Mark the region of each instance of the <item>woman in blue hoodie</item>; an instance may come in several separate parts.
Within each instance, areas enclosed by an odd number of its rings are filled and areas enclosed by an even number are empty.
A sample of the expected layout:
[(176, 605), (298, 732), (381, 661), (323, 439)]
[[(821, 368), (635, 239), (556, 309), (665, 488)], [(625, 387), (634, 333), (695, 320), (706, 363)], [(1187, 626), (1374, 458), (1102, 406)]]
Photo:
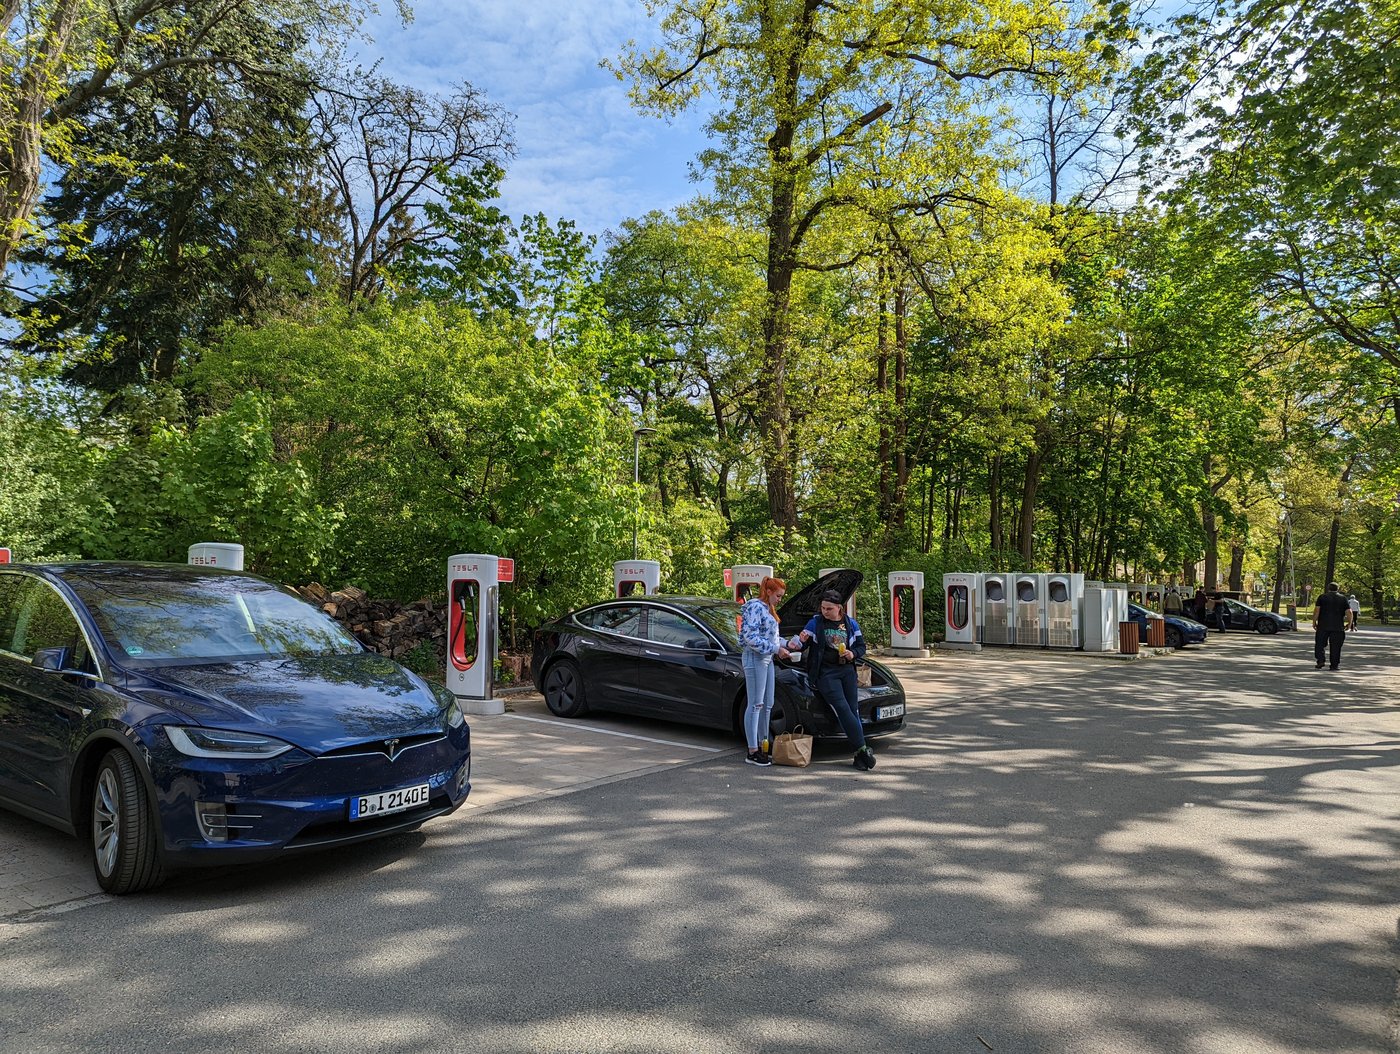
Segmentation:
[(800, 635), (800, 640), (813, 642), (808, 651), (807, 673), (814, 689), (832, 708), (848, 739), (856, 748), (852, 766), (867, 771), (875, 766), (875, 755), (865, 741), (859, 712), (856, 663), (866, 655), (866, 643), (857, 621), (845, 613), (842, 596), (833, 590), (822, 594), (819, 613), (811, 619)]
[(775, 672), (773, 663), (774, 657), (789, 659), (792, 653), (781, 640), (776, 605), (784, 598), (786, 587), (782, 579), (763, 577), (757, 596), (750, 598), (741, 609), (740, 638), (742, 646), (742, 663), (746, 679), (747, 705), (744, 715), (744, 725), (748, 748), (747, 763), (762, 766), (772, 765), (767, 751), (761, 749), (760, 739), (766, 740), (774, 701)]

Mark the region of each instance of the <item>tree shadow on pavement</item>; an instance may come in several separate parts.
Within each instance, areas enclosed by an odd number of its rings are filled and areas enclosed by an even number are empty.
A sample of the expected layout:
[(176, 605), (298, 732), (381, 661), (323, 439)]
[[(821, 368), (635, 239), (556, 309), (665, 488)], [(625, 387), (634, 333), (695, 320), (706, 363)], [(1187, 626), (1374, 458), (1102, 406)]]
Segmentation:
[[(965, 697), (946, 711), (912, 709), (906, 735), (881, 741), (876, 771), (856, 773), (844, 748), (824, 747), (808, 770), (754, 769), (729, 758), (647, 776), (274, 868), (247, 869), (78, 912), (1, 927), (0, 1048), (11, 1050), (503, 1051), (1108, 1052), (1115, 1054), (1348, 1054), (1385, 1049), (1394, 953), (1400, 736), (1382, 690), (1342, 694), (1343, 681), (1317, 682), (1301, 636), (1226, 642), (1208, 652), (1095, 669), (1056, 689), (1027, 685)], [(1390, 650), (1353, 648), (1354, 684), (1395, 683)]]

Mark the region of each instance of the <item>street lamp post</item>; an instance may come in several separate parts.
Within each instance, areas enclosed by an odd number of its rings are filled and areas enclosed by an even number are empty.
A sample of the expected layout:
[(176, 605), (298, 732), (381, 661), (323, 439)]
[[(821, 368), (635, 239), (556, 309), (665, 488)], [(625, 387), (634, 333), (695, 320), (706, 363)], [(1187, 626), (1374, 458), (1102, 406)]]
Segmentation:
[[(639, 461), (640, 445), (642, 436), (655, 433), (656, 429), (644, 426), (640, 426), (633, 429), (634, 441), (634, 488), (639, 486)], [(634, 504), (634, 520), (632, 558), (635, 562), (638, 555), (638, 532), (639, 510), (638, 506)]]

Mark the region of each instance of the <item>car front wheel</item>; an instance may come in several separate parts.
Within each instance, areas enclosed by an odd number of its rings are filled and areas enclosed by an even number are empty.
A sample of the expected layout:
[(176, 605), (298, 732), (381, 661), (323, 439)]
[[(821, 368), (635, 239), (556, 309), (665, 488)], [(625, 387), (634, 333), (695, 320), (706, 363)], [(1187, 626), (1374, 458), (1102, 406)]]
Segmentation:
[(1270, 635), (1277, 633), (1278, 629), (1277, 623), (1270, 619), (1264, 618), (1259, 618), (1255, 624), (1255, 629), (1259, 634)]
[(769, 728), (768, 737), (770, 750), (779, 735), (791, 731), (790, 724), (786, 716), (781, 702), (775, 701), (769, 716)]
[(585, 689), (581, 671), (571, 660), (561, 660), (552, 665), (544, 676), (544, 695), (548, 709), (557, 716), (568, 718), (584, 716), (588, 710), (585, 697)]
[(1184, 646), (1185, 641), (1181, 630), (1173, 626), (1168, 626), (1165, 630), (1165, 645), (1173, 649), (1179, 649)]
[(130, 756), (120, 749), (113, 749), (102, 759), (94, 781), (91, 805), (91, 828), (94, 868), (99, 884), (106, 892), (119, 895), (137, 892), (157, 886), (164, 878), (158, 847), (158, 830), (148, 792)]

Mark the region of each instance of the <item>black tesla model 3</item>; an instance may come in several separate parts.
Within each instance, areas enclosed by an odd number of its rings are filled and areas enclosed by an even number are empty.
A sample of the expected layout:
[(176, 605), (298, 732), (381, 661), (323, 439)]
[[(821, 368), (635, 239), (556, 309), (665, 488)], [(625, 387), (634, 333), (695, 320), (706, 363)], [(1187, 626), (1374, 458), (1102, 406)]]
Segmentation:
[[(741, 607), (731, 600), (708, 597), (650, 595), (619, 598), (588, 606), (541, 626), (534, 636), (532, 667), (536, 684), (553, 714), (571, 719), (595, 711), (619, 712), (741, 732), (746, 690), (736, 621)], [(818, 738), (843, 735), (832, 710), (814, 694), (800, 660), (778, 661), (770, 737), (798, 725)], [(906, 703), (904, 689), (891, 670), (869, 657), (870, 685), (859, 688), (861, 720), (867, 737), (887, 735), (903, 728)], [(832, 589), (849, 599), (863, 578), (857, 570), (840, 570), (824, 576), (790, 597), (778, 610), (783, 637), (796, 635), (816, 612), (821, 594)]]

